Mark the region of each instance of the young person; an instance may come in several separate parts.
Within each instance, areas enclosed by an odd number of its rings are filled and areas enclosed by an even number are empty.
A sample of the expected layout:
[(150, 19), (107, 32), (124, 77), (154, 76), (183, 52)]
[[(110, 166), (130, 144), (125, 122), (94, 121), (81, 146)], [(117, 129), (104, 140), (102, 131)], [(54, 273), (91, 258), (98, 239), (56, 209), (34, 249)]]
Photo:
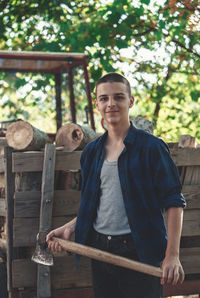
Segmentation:
[[(163, 275), (161, 279), (151, 276), (95, 260), (91, 261), (92, 265), (93, 287), (96, 298), (157, 298), (162, 297), (162, 284), (169, 283), (175, 285), (184, 280), (184, 273), (179, 258), (179, 249), (182, 224), (183, 210), (185, 202), (181, 192), (181, 185), (176, 167), (170, 156), (167, 145), (160, 139), (142, 130), (136, 128), (129, 122), (129, 110), (133, 105), (134, 101), (129, 83), (126, 78), (116, 73), (108, 73), (97, 82), (95, 105), (107, 125), (107, 132), (96, 140), (88, 144), (83, 151), (81, 158), (81, 164), (82, 184), (80, 206), (77, 218), (61, 227), (50, 232), (47, 236), (47, 240), (49, 248), (56, 251), (62, 250), (58, 243), (50, 239), (54, 235), (68, 240), (75, 230), (75, 241), (82, 244), (86, 244), (103, 250), (159, 267), (162, 261)], [(168, 241), (163, 217), (164, 209), (167, 213), (167, 219)]]

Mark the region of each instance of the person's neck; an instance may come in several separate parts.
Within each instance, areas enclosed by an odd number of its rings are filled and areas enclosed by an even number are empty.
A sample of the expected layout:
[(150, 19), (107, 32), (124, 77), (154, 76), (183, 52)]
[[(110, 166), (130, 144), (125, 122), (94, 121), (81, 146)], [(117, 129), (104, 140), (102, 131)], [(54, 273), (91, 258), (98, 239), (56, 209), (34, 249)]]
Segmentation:
[(122, 125), (109, 125), (107, 126), (108, 132), (108, 142), (116, 143), (120, 142), (124, 140), (127, 134), (130, 127), (130, 123), (128, 122)]

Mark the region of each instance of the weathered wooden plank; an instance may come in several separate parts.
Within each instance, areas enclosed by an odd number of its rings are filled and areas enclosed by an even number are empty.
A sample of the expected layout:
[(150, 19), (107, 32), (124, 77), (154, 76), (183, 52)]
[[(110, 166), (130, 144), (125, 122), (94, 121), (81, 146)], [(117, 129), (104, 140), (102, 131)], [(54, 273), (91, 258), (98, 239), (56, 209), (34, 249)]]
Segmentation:
[(6, 216), (6, 203), (5, 199), (0, 199), (0, 216)]
[[(93, 298), (94, 296), (93, 290), (91, 286), (90, 288), (80, 287), (82, 288), (64, 289), (52, 290), (52, 297), (55, 298)], [(30, 289), (26, 290), (20, 291), (20, 298), (34, 298), (37, 296), (36, 291), (31, 290), (30, 292)]]
[[(14, 209), (15, 217), (38, 217), (40, 212), (40, 204), (41, 192), (37, 191), (33, 192), (34, 191), (29, 191), (25, 192), (16, 192), (15, 194)], [(69, 189), (71, 190), (62, 190), (54, 191), (53, 208), (53, 216), (58, 216), (71, 215), (76, 214), (79, 206), (80, 198), (80, 191)]]
[(4, 156), (4, 148), (8, 146), (7, 143), (6, 138), (4, 137), (0, 137), (0, 157), (1, 155)]
[(2, 156), (0, 156), (0, 173), (4, 173), (5, 171), (5, 164), (4, 157)]
[(12, 172), (12, 154), (13, 150), (9, 147), (5, 147), (4, 155), (5, 157), (5, 180), (6, 206), (6, 219), (7, 217), (6, 223), (6, 227), (7, 247), (7, 285), (8, 291), (12, 291), (12, 269), (13, 249), (13, 224), (14, 210), (13, 205), (14, 187), (15, 189), (14, 180), (14, 175)]
[(187, 204), (187, 209), (200, 209), (200, 185), (183, 185), (183, 194), (186, 200)]
[(46, 144), (45, 149), (45, 153), (43, 169), (42, 182), (41, 198), (40, 213), (40, 222), (39, 229), (40, 227), (40, 232), (47, 232), (49, 231), (51, 227), (52, 215), (53, 204), (54, 190), (54, 181), (55, 159), (55, 146), (51, 144)]
[(0, 173), (0, 188), (5, 188), (5, 177), (4, 173)]
[[(31, 246), (35, 246), (36, 242), (36, 236), (39, 231), (39, 218), (15, 218), (14, 220), (13, 233), (13, 246), (16, 247)], [(73, 216), (67, 216), (57, 217), (53, 218), (52, 228), (56, 228), (64, 224), (69, 221), (73, 218), (75, 217), (75, 215)]]
[[(51, 267), (51, 280), (53, 289), (67, 288), (80, 287), (84, 287), (91, 286), (91, 275), (90, 270), (89, 259), (81, 257), (79, 265), (77, 269), (74, 261), (74, 256), (66, 256), (64, 257), (59, 257), (55, 258), (53, 267)], [(27, 259), (19, 259), (13, 261), (13, 287), (36, 287), (36, 278), (37, 265), (29, 260)]]
[[(39, 227), (39, 218), (15, 218), (14, 221), (13, 234), (14, 232), (13, 238), (14, 236), (14, 246), (18, 247), (23, 246), (30, 246), (35, 244), (36, 234), (38, 233)], [(182, 236), (199, 236), (200, 234), (200, 210), (188, 210), (186, 209), (184, 213), (184, 220), (183, 225)], [(59, 227), (59, 226), (64, 224), (77, 215), (75, 213), (74, 216), (67, 216), (53, 217), (53, 228)]]
[(188, 167), (183, 167), (185, 168), (184, 175), (182, 175), (182, 183), (186, 185), (198, 185), (200, 181), (200, 166), (186, 166)]
[[(51, 268), (52, 280), (52, 286), (54, 289), (65, 288), (69, 288), (85, 286), (91, 286), (91, 276), (89, 262), (88, 258), (81, 258), (79, 267), (76, 269), (73, 256), (66, 256), (64, 257), (59, 257), (55, 258), (55, 265)], [(36, 264), (34, 264), (29, 260), (19, 260), (13, 260), (13, 287), (32, 287), (36, 286)], [(182, 264), (186, 274), (195, 274), (200, 273), (200, 257), (199, 259), (200, 252), (200, 248), (185, 248), (181, 249), (180, 256)]]
[(180, 246), (183, 248), (200, 247), (200, 235), (198, 236), (183, 236), (181, 237), (181, 241)]
[(182, 236), (199, 236), (200, 234), (200, 210), (187, 210), (187, 208), (184, 212), (184, 218), (183, 223)]
[[(52, 60), (45, 61), (41, 59), (36, 60), (32, 60), (28, 59), (20, 62), (20, 71), (27, 72), (44, 72), (48, 73), (57, 72), (61, 69), (66, 71), (67, 70), (69, 66), (69, 62), (67, 61), (50, 61)], [(19, 69), (19, 60), (17, 59), (2, 59), (1, 57), (1, 70), (9, 70), (13, 71), (14, 70), (18, 71)], [(80, 65), (80, 60), (79, 62), (75, 62)]]
[[(45, 144), (45, 151), (43, 167), (42, 180), (41, 199), (40, 210), (39, 231), (39, 235), (42, 235), (41, 240), (43, 241), (42, 243), (44, 246), (44, 240), (45, 242), (44, 235), (50, 231), (51, 227), (52, 217), (53, 202), (54, 192), (55, 158), (56, 152), (54, 144)], [(51, 297), (51, 289), (50, 270), (49, 266), (45, 266), (41, 264), (38, 264), (37, 269), (37, 297)]]
[(0, 249), (6, 252), (7, 248), (7, 243), (5, 239), (1, 239), (0, 237)]
[(176, 149), (172, 149), (170, 150), (172, 158), (177, 166), (199, 166), (200, 164), (200, 148), (180, 148)]
[[(27, 172), (42, 171), (43, 160), (44, 158), (44, 153), (42, 152), (17, 152), (13, 154), (13, 172)], [(80, 158), (82, 151), (66, 152), (57, 151), (56, 154), (56, 161), (55, 170), (76, 170), (80, 169)]]
[(200, 247), (193, 247), (191, 248), (181, 248), (180, 251), (180, 259), (184, 270), (186, 274), (199, 274), (200, 272)]
[[(200, 293), (200, 280), (185, 280), (183, 284), (180, 284), (180, 283), (175, 286), (169, 285), (168, 284), (164, 285), (163, 290), (163, 297), (171, 297), (183, 295), (190, 295)], [(197, 297), (195, 298), (199, 297), (195, 295), (196, 296), (183, 296), (186, 297)]]

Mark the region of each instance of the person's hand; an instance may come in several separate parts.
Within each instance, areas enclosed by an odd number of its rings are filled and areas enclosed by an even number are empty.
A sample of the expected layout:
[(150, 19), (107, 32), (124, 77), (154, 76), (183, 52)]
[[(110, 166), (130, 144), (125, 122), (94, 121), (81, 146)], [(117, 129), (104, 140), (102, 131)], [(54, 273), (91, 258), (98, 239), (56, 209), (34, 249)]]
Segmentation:
[(179, 258), (180, 257), (172, 256), (166, 256), (162, 264), (163, 274), (161, 279), (161, 283), (162, 285), (166, 284), (170, 284), (175, 285), (180, 282), (181, 283), (183, 283), (185, 275), (181, 264)]
[(66, 225), (68, 224), (65, 225), (51, 231), (46, 237), (46, 242), (48, 243), (48, 247), (51, 251), (55, 252), (59, 252), (63, 251), (62, 247), (60, 245), (57, 241), (51, 239), (53, 236), (61, 238), (67, 240), (69, 240), (74, 231), (73, 230), (70, 225)]

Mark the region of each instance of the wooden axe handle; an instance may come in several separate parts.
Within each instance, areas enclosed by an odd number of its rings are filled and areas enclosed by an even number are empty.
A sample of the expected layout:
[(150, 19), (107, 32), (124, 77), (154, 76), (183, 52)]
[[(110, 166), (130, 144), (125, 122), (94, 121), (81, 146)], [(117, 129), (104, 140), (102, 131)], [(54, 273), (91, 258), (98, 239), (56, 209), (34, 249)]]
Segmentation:
[(53, 240), (58, 242), (63, 249), (70, 252), (85, 256), (94, 259), (112, 264), (130, 269), (140, 272), (162, 278), (162, 270), (161, 268), (145, 264), (135, 261), (131, 260), (127, 258), (116, 255), (97, 249), (87, 246), (73, 242), (74, 241), (65, 240), (56, 237), (52, 237)]

